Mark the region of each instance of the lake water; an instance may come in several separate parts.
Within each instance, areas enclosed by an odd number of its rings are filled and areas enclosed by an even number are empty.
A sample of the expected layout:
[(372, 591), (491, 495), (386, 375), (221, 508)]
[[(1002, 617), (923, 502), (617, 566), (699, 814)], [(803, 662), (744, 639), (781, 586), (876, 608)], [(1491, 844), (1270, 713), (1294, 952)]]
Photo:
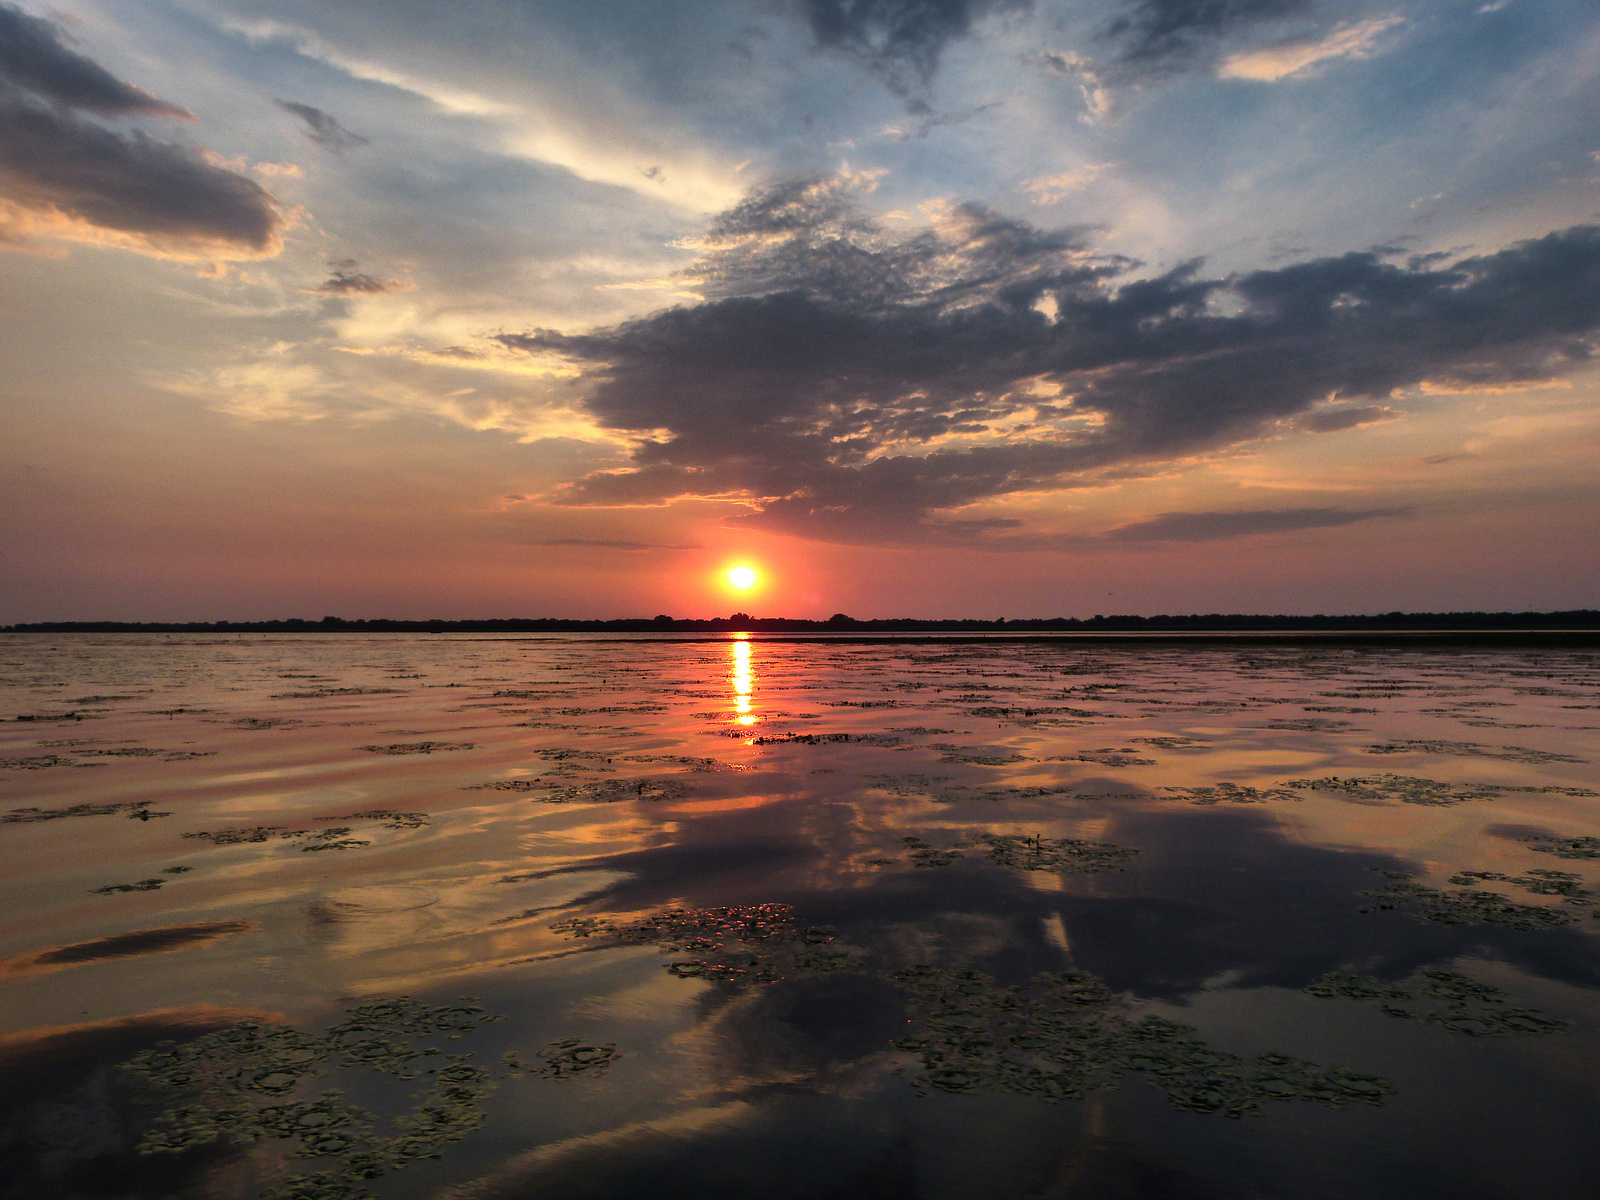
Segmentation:
[(444, 1198), (999, 1197), (1594, 1197), (1600, 1189), (1600, 655), (1586, 650), (1414, 650), (1314, 643), (1109, 645), (1069, 638), (870, 641), (549, 637), (0, 635), (0, 1156), (4, 1197)]

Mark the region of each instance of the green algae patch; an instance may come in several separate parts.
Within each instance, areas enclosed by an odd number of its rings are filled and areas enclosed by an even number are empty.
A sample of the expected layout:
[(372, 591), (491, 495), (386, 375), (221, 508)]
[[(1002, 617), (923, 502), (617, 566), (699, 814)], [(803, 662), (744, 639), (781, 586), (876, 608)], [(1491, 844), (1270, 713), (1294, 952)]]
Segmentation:
[[(602, 1073), (618, 1056), (615, 1045), (592, 1046), (572, 1038), (550, 1044), (531, 1067), (512, 1052), (500, 1074), (470, 1062), (471, 1052), (448, 1052), (433, 1042), (459, 1040), (498, 1018), (469, 997), (456, 1004), (430, 1006), (407, 996), (360, 1004), (320, 1036), (289, 1027), (248, 1020), (184, 1044), (165, 1042), (122, 1065), (154, 1090), (179, 1097), (151, 1124), (138, 1148), (141, 1155), (177, 1154), (194, 1147), (221, 1142), (243, 1145), (282, 1143), (281, 1154), (326, 1164), (312, 1174), (292, 1174), (262, 1195), (270, 1200), (352, 1200), (369, 1194), (363, 1182), (435, 1157), (484, 1123), (484, 1100), (498, 1079), (524, 1075), (553, 1078)], [(422, 1083), (406, 1107), (385, 1124), (368, 1111), (345, 1103), (340, 1089), (308, 1094), (312, 1081), (334, 1072), (369, 1070), (402, 1084)]]
[(1132, 1019), (1101, 980), (1085, 971), (1040, 974), (1025, 986), (1003, 987), (982, 972), (915, 966), (891, 973), (888, 979), (912, 993), (914, 1033), (895, 1041), (894, 1048), (918, 1056), (923, 1070), (911, 1080), (918, 1094), (1000, 1092), (1029, 1096), (1047, 1103), (1078, 1099), (1135, 1074), (1142, 1075), (1176, 1107), (1194, 1112), (1236, 1118), (1261, 1114), (1267, 1104), (1302, 1099), (1338, 1109), (1352, 1103), (1378, 1104), (1395, 1089), (1385, 1079), (1271, 1053), (1248, 1059), (1212, 1048), (1190, 1027), (1154, 1015)]
[(1457, 972), (1441, 969), (1426, 969), (1400, 983), (1390, 983), (1368, 976), (1329, 972), (1306, 987), (1305, 991), (1320, 998), (1375, 1003), (1389, 1017), (1417, 1020), (1466, 1036), (1495, 1036), (1555, 1033), (1569, 1028), (1566, 1022), (1549, 1017), (1536, 1009), (1504, 1007), (1504, 990)]

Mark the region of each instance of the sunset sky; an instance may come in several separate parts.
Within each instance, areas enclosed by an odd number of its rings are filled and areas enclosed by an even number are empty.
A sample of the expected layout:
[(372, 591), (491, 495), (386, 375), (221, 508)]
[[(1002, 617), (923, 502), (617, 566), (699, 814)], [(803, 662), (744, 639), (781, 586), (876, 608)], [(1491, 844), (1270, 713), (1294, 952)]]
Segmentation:
[[(1600, 54), (1600, 7), (1588, 0), (517, 0), (0, 0), (0, 620), (709, 615), (1001, 616), (1600, 607)], [(744, 596), (725, 584), (735, 563), (760, 572)]]

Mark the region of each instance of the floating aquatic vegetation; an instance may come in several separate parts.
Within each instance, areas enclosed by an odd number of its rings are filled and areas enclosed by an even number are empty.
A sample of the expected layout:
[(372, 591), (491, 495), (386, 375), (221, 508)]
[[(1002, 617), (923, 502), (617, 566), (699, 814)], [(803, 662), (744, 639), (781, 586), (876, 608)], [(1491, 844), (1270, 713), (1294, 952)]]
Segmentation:
[[(1504, 990), (1460, 973), (1441, 969), (1425, 969), (1400, 984), (1387, 983), (1373, 977), (1329, 972), (1308, 986), (1305, 991), (1320, 998), (1342, 998), (1365, 1002), (1377, 1002), (1384, 1013), (1394, 1018), (1415, 1019), (1467, 1036), (1491, 1036), (1552, 1033), (1568, 1029), (1567, 1022), (1552, 1018), (1535, 1009), (1503, 1007)], [(1445, 1004), (1444, 1008), (1430, 1007), (1430, 1002)]]
[(926, 842), (914, 836), (906, 836), (901, 839), (909, 851), (908, 857), (915, 868), (937, 868), (951, 865), (963, 856), (961, 847), (940, 849), (931, 846)]
[[(270, 840), (300, 840), (300, 851), (342, 850), (370, 845), (369, 841), (345, 837), (352, 832), (351, 827), (335, 827), (318, 831), (306, 829), (286, 829), (274, 826), (256, 826), (187, 832), (182, 835), (186, 839), (207, 840), (218, 846), (265, 843)], [(422, 814), (395, 814), (382, 813), (373, 815), (373, 819), (391, 816), (418, 816)], [(390, 828), (409, 828), (414, 826), (390, 824)]]
[(1104, 842), (1070, 838), (1050, 838), (1037, 835), (1031, 836), (980, 834), (990, 860), (1001, 866), (1028, 871), (1048, 871), (1090, 874), (1122, 869), (1124, 864), (1138, 855), (1139, 850)]
[(424, 827), (431, 824), (431, 817), (428, 813), (406, 812), (399, 812), (381, 809), (374, 809), (332, 818), (336, 820), (368, 820), (381, 821), (383, 828), (395, 830), (406, 830)]
[(299, 726), (306, 723), (296, 718), (278, 717), (259, 718), (255, 717), (243, 717), (232, 720), (231, 724), (244, 729), (261, 730), (277, 728), (286, 728)]
[(1258, 1115), (1265, 1103), (1301, 1098), (1336, 1108), (1355, 1102), (1378, 1104), (1394, 1088), (1382, 1078), (1269, 1053), (1250, 1060), (1212, 1048), (1189, 1027), (1153, 1015), (1134, 1020), (1124, 1013), (1102, 981), (1084, 970), (1039, 975), (1022, 987), (1002, 987), (982, 972), (917, 966), (891, 973), (890, 980), (912, 992), (919, 1031), (894, 1042), (895, 1048), (918, 1055), (924, 1070), (912, 1080), (921, 1096), (933, 1090), (949, 1093), (1008, 1092), (1056, 1103), (1111, 1086), (1130, 1073), (1141, 1073), (1178, 1108), (1231, 1117)]
[(563, 1079), (604, 1074), (620, 1056), (615, 1043), (599, 1045), (585, 1043), (574, 1037), (553, 1041), (536, 1054), (541, 1064), (535, 1067), (527, 1063), (514, 1051), (507, 1052), (502, 1060), (509, 1075), (526, 1074), (544, 1078)]
[(552, 930), (572, 938), (591, 938), (614, 945), (631, 944), (655, 945), (665, 953), (698, 955), (666, 963), (666, 971), (676, 977), (736, 985), (777, 983), (791, 970), (805, 972), (854, 970), (854, 957), (849, 965), (830, 954), (811, 953), (833, 942), (838, 932), (831, 926), (797, 927), (789, 905), (771, 903), (701, 909), (669, 909), (628, 923), (605, 917), (574, 917), (550, 925)]
[(1024, 756), (1014, 751), (997, 749), (992, 747), (972, 747), (949, 743), (934, 743), (933, 748), (942, 752), (940, 761), (985, 766), (1004, 766), (1026, 761)]
[(889, 708), (898, 707), (901, 702), (893, 699), (885, 699), (883, 700), (861, 701), (840, 700), (836, 701), (821, 701), (826, 707), (845, 707), (866, 709)]
[[(470, 1064), (471, 1053), (450, 1053), (424, 1041), (441, 1035), (455, 1041), (497, 1018), (468, 997), (456, 1005), (431, 1006), (404, 997), (362, 1003), (320, 1037), (288, 1027), (247, 1020), (184, 1044), (164, 1043), (123, 1065), (153, 1088), (180, 1094), (184, 1100), (159, 1114), (138, 1146), (141, 1154), (169, 1154), (224, 1140), (240, 1146), (281, 1140), (296, 1158), (331, 1160), (331, 1165), (311, 1175), (292, 1175), (266, 1195), (276, 1200), (351, 1200), (368, 1194), (363, 1182), (433, 1157), (484, 1123), (483, 1102), (496, 1077), (486, 1068)], [(380, 1132), (372, 1114), (345, 1103), (338, 1089), (306, 1096), (306, 1084), (332, 1070), (374, 1070), (402, 1081), (429, 1080), (408, 1109), (393, 1119), (391, 1132)], [(573, 1038), (547, 1045), (538, 1066), (529, 1067), (511, 1053), (503, 1077), (527, 1074), (554, 1079), (601, 1073), (618, 1057), (615, 1045), (590, 1046)]]
[(0, 769), (19, 770), (40, 770), (58, 766), (72, 765), (73, 760), (67, 756), (47, 755), (0, 757)]
[(1076, 755), (1064, 756), (1046, 761), (1080, 761), (1115, 767), (1120, 767), (1154, 765), (1156, 760), (1143, 757), (1131, 747), (1122, 748), (1104, 748), (1080, 752)]
[[(1469, 888), (1453, 891), (1432, 888), (1416, 883), (1407, 873), (1381, 870), (1390, 882), (1374, 889), (1362, 891), (1360, 895), (1374, 902), (1371, 908), (1361, 912), (1382, 911), (1408, 907), (1421, 920), (1439, 924), (1485, 924), (1525, 931), (1549, 930), (1573, 922), (1574, 918), (1569, 912), (1545, 906), (1522, 904), (1496, 892)], [(1474, 879), (1483, 877), (1475, 872)]]
[(273, 699), (319, 699), (341, 697), (392, 694), (403, 694), (402, 689), (350, 687), (329, 687), (323, 688), (274, 694)]
[(696, 772), (709, 773), (750, 771), (750, 767), (737, 764), (730, 764), (714, 758), (694, 756), (662, 754), (638, 754), (621, 756), (622, 761), (645, 763), (671, 763), (685, 766)]
[(1188, 787), (1174, 786), (1163, 786), (1161, 790), (1179, 793), (1191, 797), (1191, 802), (1198, 805), (1235, 804), (1254, 804), (1277, 800), (1290, 800), (1299, 801), (1300, 797), (1283, 787), (1264, 789), (1227, 782), (1212, 785)]
[(1354, 723), (1347, 720), (1324, 718), (1301, 718), (1275, 721), (1267, 723), (1263, 728), (1274, 731), (1313, 732), (1332, 732), (1353, 729)]
[[(828, 744), (854, 743), (887, 748), (899, 747), (903, 741), (901, 737), (890, 734), (867, 734), (859, 735), (847, 733), (814, 734), (786, 732), (781, 734), (763, 735), (750, 738), (750, 744), (757, 746), (780, 745), (801, 745), (814, 746)], [(750, 737), (748, 730), (738, 727), (720, 732), (725, 736), (746, 738)]]
[(157, 878), (148, 878), (134, 883), (124, 884), (113, 884), (91, 889), (91, 894), (112, 894), (136, 892), (144, 892), (158, 890), (168, 881)]
[(949, 729), (920, 726), (907, 726), (903, 727), (891, 727), (888, 732), (894, 734), (900, 734), (917, 737), (934, 736), (943, 736), (955, 734), (961, 731)]
[(1523, 876), (1509, 876), (1500, 872), (1484, 871), (1462, 871), (1448, 880), (1453, 884), (1467, 886), (1480, 881), (1508, 882), (1534, 894), (1561, 897), (1564, 902), (1577, 905), (1588, 905), (1596, 894), (1582, 886), (1582, 877), (1573, 873), (1547, 869), (1533, 869)]
[(1331, 776), (1314, 779), (1292, 779), (1283, 782), (1282, 788), (1305, 791), (1328, 790), (1343, 792), (1358, 800), (1371, 801), (1393, 800), (1408, 804), (1430, 806), (1449, 806), (1464, 802), (1495, 799), (1504, 789), (1495, 785), (1456, 784), (1419, 777), (1388, 773), (1345, 777)]
[(172, 815), (169, 811), (154, 811), (149, 808), (151, 801), (138, 801), (101, 804), (86, 803), (58, 809), (42, 809), (35, 807), (15, 809), (0, 815), (0, 824), (22, 824), (78, 817), (114, 815), (124, 812), (131, 819), (147, 821)]
[(1170, 750), (1185, 749), (1208, 745), (1206, 741), (1181, 735), (1161, 735), (1157, 736), (1136, 737), (1129, 740), (1137, 743), (1150, 745), (1159, 749)]
[(671, 801), (682, 799), (692, 794), (692, 788), (680, 781), (669, 778), (635, 778), (631, 779), (608, 779), (568, 786), (548, 786), (548, 793), (534, 797), (537, 802), (552, 804), (581, 803), (611, 803), (630, 800)]
[(1362, 747), (1365, 752), (1376, 755), (1410, 754), (1414, 753), (1479, 757), (1530, 764), (1569, 763), (1581, 763), (1586, 760), (1565, 754), (1512, 745), (1493, 748), (1474, 743), (1427, 739), (1407, 739)]
[(1535, 852), (1551, 854), (1565, 859), (1591, 859), (1600, 858), (1600, 838), (1590, 836), (1570, 837), (1547, 837), (1535, 835), (1519, 839)]
[(170, 752), (159, 749), (139, 746), (122, 746), (108, 748), (84, 749), (77, 751), (81, 756), (90, 757), (126, 757), (141, 758), (158, 757)]
[(364, 745), (358, 749), (378, 754), (395, 755), (430, 754), (444, 752), (470, 750), (474, 748), (474, 743), (468, 742), (453, 743), (449, 742), (425, 741), (414, 743), (398, 743), (386, 745)]
[(76, 722), (88, 719), (95, 719), (102, 714), (88, 714), (75, 711), (60, 713), (19, 714), (14, 720), (23, 723), (46, 723), (64, 721), (72, 721)]

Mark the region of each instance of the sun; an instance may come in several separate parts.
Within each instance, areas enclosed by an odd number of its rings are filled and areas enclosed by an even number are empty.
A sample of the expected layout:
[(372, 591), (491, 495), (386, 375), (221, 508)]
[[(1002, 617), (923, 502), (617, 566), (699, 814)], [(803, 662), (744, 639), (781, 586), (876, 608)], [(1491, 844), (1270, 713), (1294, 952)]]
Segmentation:
[(758, 580), (757, 572), (752, 567), (741, 565), (730, 568), (726, 571), (725, 576), (730, 586), (740, 591), (744, 591), (754, 587)]

